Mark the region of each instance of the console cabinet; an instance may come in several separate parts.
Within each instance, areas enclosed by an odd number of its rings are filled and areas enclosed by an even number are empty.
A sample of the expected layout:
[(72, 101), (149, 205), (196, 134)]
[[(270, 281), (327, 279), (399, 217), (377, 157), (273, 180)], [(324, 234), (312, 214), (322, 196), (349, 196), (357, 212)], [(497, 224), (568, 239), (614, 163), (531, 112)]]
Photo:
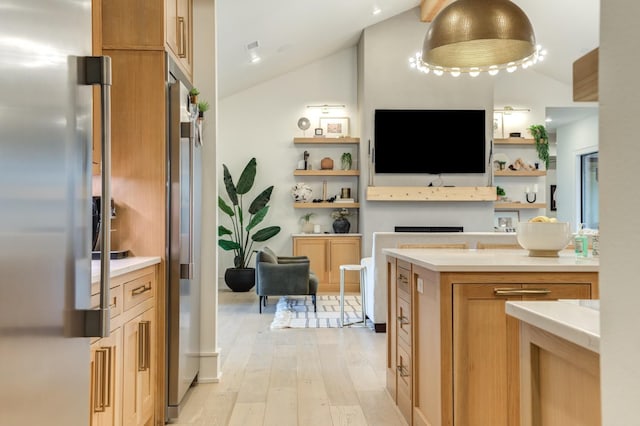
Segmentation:
[[(360, 264), (361, 254), (361, 237), (344, 234), (347, 236), (293, 236), (293, 256), (309, 256), (311, 270), (316, 274), (319, 280), (319, 292), (338, 292), (340, 288), (340, 265), (347, 264)], [(359, 275), (358, 271), (345, 271), (345, 291), (352, 292), (360, 292)]]
[(520, 424), (519, 375), (519, 333), (518, 322), (505, 314), (505, 301), (512, 300), (589, 299), (598, 297), (598, 272), (436, 272), (396, 258), (388, 257), (388, 287), (389, 292), (387, 364), (387, 389), (410, 425), (471, 425), (488, 426)]

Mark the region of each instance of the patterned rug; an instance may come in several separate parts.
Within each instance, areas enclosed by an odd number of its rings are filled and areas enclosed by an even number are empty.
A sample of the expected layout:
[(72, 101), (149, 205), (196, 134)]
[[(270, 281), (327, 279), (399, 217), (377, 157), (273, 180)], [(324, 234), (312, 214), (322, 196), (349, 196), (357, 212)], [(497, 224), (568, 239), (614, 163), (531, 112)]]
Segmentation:
[[(339, 327), (340, 307), (340, 295), (319, 295), (317, 298), (317, 312), (314, 312), (311, 296), (285, 296), (281, 297), (276, 307), (275, 317), (271, 325), (271, 329), (292, 328), (335, 328)], [(345, 295), (344, 310), (345, 323), (349, 323), (361, 320), (361, 305), (360, 296)]]

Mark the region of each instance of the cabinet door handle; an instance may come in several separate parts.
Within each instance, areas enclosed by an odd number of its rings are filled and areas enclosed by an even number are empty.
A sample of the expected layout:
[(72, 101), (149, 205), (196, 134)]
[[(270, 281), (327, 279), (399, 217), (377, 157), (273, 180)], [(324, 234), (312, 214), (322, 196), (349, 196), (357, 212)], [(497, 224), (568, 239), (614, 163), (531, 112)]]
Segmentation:
[(402, 325), (408, 325), (410, 323), (408, 318), (406, 316), (402, 315), (400, 316), (398, 316), (397, 319), (400, 323)]
[(178, 32), (179, 36), (178, 45), (178, 55), (181, 59), (186, 57), (186, 30), (185, 32), (186, 25), (184, 17), (178, 16)]
[(112, 302), (109, 306), (110, 309), (115, 309), (117, 306), (117, 298), (115, 297), (112, 298)]
[(137, 296), (151, 290), (151, 285), (143, 285), (131, 290), (131, 295), (133, 296)]
[(144, 371), (149, 369), (150, 359), (150, 335), (149, 331), (150, 325), (150, 321), (141, 321), (138, 325), (138, 371)]
[(396, 368), (401, 377), (408, 377), (409, 375), (409, 373), (407, 369), (401, 364), (398, 364)]
[(107, 348), (100, 348), (95, 351), (94, 360), (94, 387), (93, 410), (95, 412), (104, 412), (106, 407), (106, 401), (105, 390), (107, 378), (106, 375), (106, 368)]
[(500, 296), (509, 296), (511, 295), (526, 296), (545, 295), (551, 293), (551, 290), (546, 289), (542, 288), (536, 289), (530, 289), (508, 288), (494, 288), (494, 294)]

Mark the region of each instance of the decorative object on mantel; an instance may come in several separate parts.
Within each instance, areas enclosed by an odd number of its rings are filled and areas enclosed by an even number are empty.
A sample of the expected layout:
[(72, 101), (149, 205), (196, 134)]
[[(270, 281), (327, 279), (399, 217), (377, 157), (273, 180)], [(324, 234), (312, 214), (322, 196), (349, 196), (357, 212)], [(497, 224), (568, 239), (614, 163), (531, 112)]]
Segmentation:
[(346, 218), (352, 214), (347, 208), (340, 208), (342, 209), (334, 210), (331, 214), (331, 216), (334, 220), (333, 225), (333, 229), (335, 233), (348, 233), (350, 228), (350, 222)]
[(226, 269), (225, 276), (225, 282), (231, 290), (241, 292), (248, 291), (255, 286), (255, 268), (248, 268), (253, 252), (253, 242), (264, 242), (279, 233), (281, 229), (279, 226), (269, 226), (252, 232), (256, 226), (262, 222), (269, 210), (268, 204), (274, 187), (270, 186), (257, 195), (248, 208), (248, 215), (243, 209), (243, 196), (251, 190), (255, 180), (257, 164), (256, 159), (252, 158), (244, 168), (236, 186), (226, 165), (223, 164), (223, 174), (226, 191), (231, 203), (230, 207), (219, 195), (218, 200), (218, 207), (231, 219), (233, 226), (233, 231), (220, 224), (218, 228), (218, 245), (224, 250), (234, 252), (234, 267)]
[(314, 224), (310, 221), (311, 217), (315, 216), (315, 213), (310, 212), (305, 214), (301, 216), (301, 220), (303, 224), (302, 227), (302, 232), (305, 233), (310, 233), (314, 232)]
[(513, 164), (509, 165), (509, 169), (514, 171), (523, 170), (527, 171), (531, 171), (536, 170), (534, 166), (525, 162), (522, 158), (519, 158), (515, 160)]
[(300, 182), (293, 186), (291, 190), (292, 197), (293, 197), (295, 202), (308, 202), (312, 197), (312, 188), (308, 185), (304, 183)]
[(297, 123), (298, 128), (303, 131), (303, 136), (306, 136), (306, 130), (310, 128), (310, 120), (306, 117), (300, 117)]
[(331, 158), (327, 157), (326, 157), (321, 160), (321, 169), (324, 170), (333, 170), (334, 164), (333, 160)]
[(352, 164), (352, 158), (351, 153), (347, 152), (346, 152), (341, 155), (341, 158), (342, 170), (351, 170)]
[(410, 58), (410, 65), (425, 73), (432, 72), (440, 76), (446, 72), (455, 77), (467, 72), (473, 78), (483, 71), (495, 76), (502, 68), (513, 73), (518, 67), (527, 68), (536, 63), (546, 52), (536, 45), (535, 35), (531, 24), (525, 13), (514, 3), (508, 0), (457, 0), (440, 11), (430, 25), (424, 40), (422, 52), (416, 54), (414, 58)]
[(549, 144), (548, 135), (546, 129), (544, 125), (531, 125), (528, 129), (532, 135), (535, 140), (536, 149), (538, 154), (539, 159), (545, 163), (545, 169), (548, 169), (549, 165)]

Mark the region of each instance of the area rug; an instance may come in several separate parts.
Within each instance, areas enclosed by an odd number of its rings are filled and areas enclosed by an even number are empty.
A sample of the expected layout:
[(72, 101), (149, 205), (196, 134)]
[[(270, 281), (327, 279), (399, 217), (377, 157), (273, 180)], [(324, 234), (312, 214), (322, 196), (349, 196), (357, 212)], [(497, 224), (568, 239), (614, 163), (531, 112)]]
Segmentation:
[[(287, 296), (281, 297), (276, 307), (275, 317), (271, 325), (271, 329), (294, 328), (336, 328), (340, 326), (340, 295), (319, 295), (317, 298), (317, 312), (314, 312), (313, 304), (310, 296)], [(362, 319), (360, 296), (345, 295), (344, 310), (345, 323), (350, 323), (358, 321)]]

